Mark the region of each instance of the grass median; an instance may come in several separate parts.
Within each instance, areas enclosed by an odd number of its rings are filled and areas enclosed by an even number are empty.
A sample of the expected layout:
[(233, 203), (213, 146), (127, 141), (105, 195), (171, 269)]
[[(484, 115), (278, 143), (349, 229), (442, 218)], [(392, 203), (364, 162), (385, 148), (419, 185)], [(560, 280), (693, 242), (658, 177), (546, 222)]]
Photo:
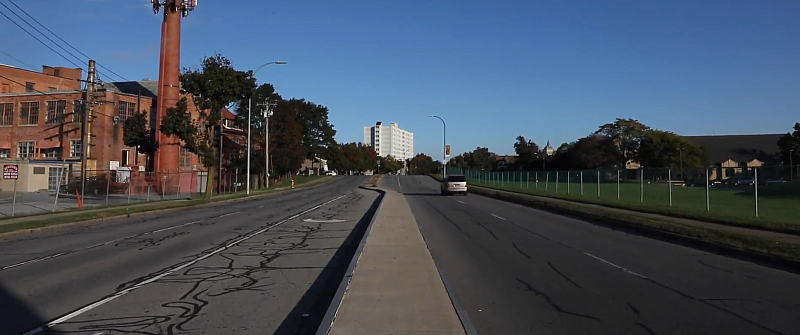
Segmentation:
[[(687, 223), (682, 223), (666, 218), (662, 219), (598, 207), (591, 207), (579, 203), (507, 191), (479, 186), (472, 184), (469, 192), (573, 217), (595, 221), (614, 226), (622, 227), (643, 233), (656, 234), (666, 237), (715, 247), (728, 251), (742, 252), (747, 255), (761, 257), (782, 262), (788, 262), (795, 266), (800, 265), (800, 245), (791, 243), (781, 243), (765, 237), (692, 225)], [(441, 180), (440, 176), (433, 175), (434, 179)]]
[[(243, 198), (263, 196), (289, 190), (291, 182), (287, 180), (279, 182), (267, 190), (252, 191), (249, 196), (244, 192), (214, 196), (211, 200), (199, 199), (172, 200), (101, 208), (95, 208), (77, 211), (64, 212), (23, 217), (9, 218), (7, 221), (20, 220), (16, 222), (0, 223), (0, 234), (23, 230), (28, 230), (70, 223), (125, 216), (130, 214), (189, 207), (212, 203), (230, 201)], [(337, 177), (313, 176), (295, 178), (295, 189), (301, 189), (316, 186), (333, 180)]]
[(714, 186), (709, 189), (710, 210), (706, 210), (706, 187), (672, 186), (672, 205), (670, 206), (670, 190), (668, 184), (610, 183), (600, 183), (598, 193), (598, 185), (587, 175), (584, 184), (576, 183), (549, 183), (521, 180), (506, 182), (482, 182), (470, 180), (471, 185), (512, 192), (604, 206), (716, 223), (733, 226), (765, 230), (800, 235), (800, 206), (796, 205), (800, 199), (800, 184), (790, 183), (766, 186), (759, 189), (758, 217), (755, 216), (755, 200), (754, 191), (749, 187)]

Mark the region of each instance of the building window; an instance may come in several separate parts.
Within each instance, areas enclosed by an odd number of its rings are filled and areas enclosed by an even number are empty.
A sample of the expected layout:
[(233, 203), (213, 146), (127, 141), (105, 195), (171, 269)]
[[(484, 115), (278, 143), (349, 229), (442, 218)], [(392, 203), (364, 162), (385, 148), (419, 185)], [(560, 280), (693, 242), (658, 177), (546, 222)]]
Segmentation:
[(35, 90), (35, 83), (30, 82), (26, 82), (25, 86), (26, 90), (26, 92), (34, 92)]
[(12, 103), (2, 103), (4, 104), (0, 104), (0, 125), (7, 126), (8, 126), (12, 125), (13, 121), (13, 110), (14, 104)]
[(49, 167), (48, 172), (48, 191), (56, 191), (60, 187), (67, 184), (66, 181), (67, 174), (66, 169), (59, 167)]
[(0, 158), (10, 158), (10, 149), (8, 149), (2, 148), (4, 149), (0, 149)]
[(179, 167), (182, 169), (187, 169), (191, 167), (191, 162), (192, 154), (187, 148), (183, 147), (180, 148), (179, 161)]
[(59, 100), (57, 101), (47, 101), (46, 104), (47, 109), (46, 118), (46, 124), (57, 124), (63, 121), (64, 116), (66, 108), (66, 100)]
[(70, 157), (81, 157), (82, 153), (82, 145), (81, 140), (71, 140), (70, 143)]
[(125, 120), (136, 112), (136, 104), (127, 102), (120, 101), (118, 107), (118, 116), (119, 114), (121, 120)]
[(81, 122), (81, 118), (83, 111), (83, 107), (84, 105), (82, 100), (74, 100), (73, 103), (73, 109), (72, 122)]
[(22, 159), (26, 159), (26, 158), (30, 159), (35, 157), (35, 141), (19, 141), (18, 144), (18, 149), (17, 158)]
[(50, 149), (42, 150), (43, 157), (48, 158), (60, 158), (61, 148), (52, 148)]
[(20, 112), (20, 125), (38, 125), (39, 107), (39, 102), (22, 102)]
[(129, 162), (129, 154), (130, 154), (129, 150), (125, 149), (121, 150), (121, 157), (120, 166), (128, 166)]

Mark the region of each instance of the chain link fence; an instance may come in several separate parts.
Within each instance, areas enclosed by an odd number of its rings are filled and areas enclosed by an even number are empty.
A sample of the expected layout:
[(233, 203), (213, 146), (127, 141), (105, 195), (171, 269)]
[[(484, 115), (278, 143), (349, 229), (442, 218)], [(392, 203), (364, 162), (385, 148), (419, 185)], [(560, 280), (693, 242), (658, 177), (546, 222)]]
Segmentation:
[(631, 208), (657, 211), (665, 208), (670, 211), (695, 212), (721, 219), (764, 218), (774, 222), (800, 224), (800, 180), (796, 166), (793, 170), (786, 166), (768, 166), (762, 167), (669, 168), (612, 169), (565, 171), (482, 171), (450, 169), (449, 174), (464, 174), (471, 184), (506, 190), (580, 200), (601, 204), (611, 204)]
[[(86, 181), (82, 184), (81, 171), (64, 166), (54, 166), (41, 169), (41, 176), (37, 176), (37, 169), (29, 177), (20, 176), (15, 180), (5, 180), (0, 191), (0, 217), (23, 216), (62, 211), (123, 205), (170, 200), (201, 198), (205, 196), (209, 173), (205, 171), (191, 171), (170, 173), (144, 172), (127, 169), (86, 171)], [(224, 172), (221, 177), (216, 174), (212, 183), (214, 195), (236, 193), (245, 189), (246, 175), (234, 172)]]

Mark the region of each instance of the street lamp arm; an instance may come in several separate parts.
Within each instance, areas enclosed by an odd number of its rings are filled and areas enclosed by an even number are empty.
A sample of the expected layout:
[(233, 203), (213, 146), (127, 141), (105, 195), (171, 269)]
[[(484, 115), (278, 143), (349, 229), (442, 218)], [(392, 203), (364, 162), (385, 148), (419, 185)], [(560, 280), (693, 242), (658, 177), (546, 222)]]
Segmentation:
[(254, 76), (264, 67), (271, 64), (276, 64), (281, 65), (288, 64), (288, 62), (284, 61), (273, 61), (263, 64), (254, 70), (253, 74)]

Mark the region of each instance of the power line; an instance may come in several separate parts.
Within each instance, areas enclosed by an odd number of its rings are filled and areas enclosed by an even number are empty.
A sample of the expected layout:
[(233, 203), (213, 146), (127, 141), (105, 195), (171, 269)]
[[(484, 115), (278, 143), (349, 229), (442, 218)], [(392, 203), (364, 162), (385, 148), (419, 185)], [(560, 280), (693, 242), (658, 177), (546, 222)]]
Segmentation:
[(35, 71), (35, 68), (32, 66), (9, 54), (2, 50), (0, 50), (0, 54), (1, 53), (10, 58), (21, 64), (26, 66), (30, 69), (34, 71)]
[(83, 67), (77, 64), (60, 53), (45, 43), (40, 39), (31, 33), (26, 29), (13, 20), (4, 13), (0, 11), (0, 15), (4, 16), (6, 18), (14, 24), (36, 40), (43, 45), (75, 66), (79, 68), (83, 69)]
[[(23, 9), (11, 0), (6, 0), (20, 11), (51, 34), (71, 48), (76, 51), (87, 59), (91, 59), (91, 58), (73, 46), (33, 17)], [(71, 56), (82, 62), (84, 60), (67, 50), (34, 26), (24, 18), (12, 10), (6, 5), (0, 2), (1, 5), (13, 13), (17, 17), (37, 32)], [(109, 69), (99, 64), (98, 66), (106, 70), (122, 80), (129, 81), (129, 80)], [(99, 74), (99, 70), (95, 72)], [(32, 37), (34, 36), (28, 32)], [(18, 25), (18, 27), (23, 28)]]

